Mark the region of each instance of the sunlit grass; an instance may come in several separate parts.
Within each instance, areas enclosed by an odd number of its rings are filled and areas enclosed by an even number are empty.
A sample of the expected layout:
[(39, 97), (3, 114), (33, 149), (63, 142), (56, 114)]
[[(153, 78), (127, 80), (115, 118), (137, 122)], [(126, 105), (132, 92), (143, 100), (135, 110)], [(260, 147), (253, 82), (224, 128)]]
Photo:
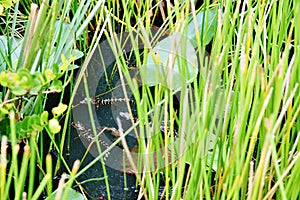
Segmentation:
[[(297, 180), (296, 172), (299, 154), (297, 153), (299, 126), (298, 118), (299, 114), (299, 69), (296, 64), (298, 39), (295, 23), (298, 3), (286, 2), (267, 2), (237, 1), (234, 5), (230, 0), (222, 3), (215, 4), (219, 9), (218, 27), (209, 56), (209, 65), (200, 67), (200, 78), (192, 84), (193, 90), (188, 86), (193, 93), (194, 104), (186, 102), (182, 96), (178, 121), (179, 127), (179, 132), (194, 138), (193, 142), (189, 143), (189, 148), (178, 163), (164, 168), (165, 190), (164, 195), (168, 198), (178, 199), (183, 196), (188, 199), (194, 198), (219, 199), (227, 198), (242, 199), (256, 199), (277, 197), (285, 199), (296, 198), (295, 194), (296, 188), (290, 183)], [(147, 130), (142, 126), (148, 119), (143, 117), (148, 110), (154, 108), (154, 112), (150, 120), (158, 125), (162, 115), (165, 119), (173, 121), (174, 115), (172, 108), (172, 91), (158, 87), (152, 100), (148, 98), (147, 86), (143, 86), (142, 94), (136, 98), (139, 105), (138, 113), (141, 118), (140, 132), (147, 134)], [(147, 194), (143, 194), (150, 199), (158, 198), (159, 183), (160, 175), (154, 172), (145, 172), (140, 176), (146, 178), (140, 185), (146, 186)], [(208, 152), (203, 152), (201, 145), (207, 136), (211, 132), (217, 136), (216, 144), (211, 155), (207, 157)], [(138, 23), (136, 27), (129, 24), (129, 20), (132, 16), (130, 9), (124, 8), (125, 22), (128, 30), (142, 29), (148, 24)], [(187, 16), (184, 7), (175, 6), (173, 10), (168, 10), (167, 17), (176, 16)], [(182, 22), (178, 19), (169, 21), (168, 28), (172, 31)], [(147, 152), (147, 141), (140, 141), (141, 147), (141, 152)], [(164, 112), (157, 113), (155, 108), (159, 102), (163, 102), (160, 106)], [(143, 63), (142, 56), (136, 53), (137, 63)], [(185, 185), (185, 194), (179, 189), (181, 185)], [(126, 65), (121, 58), (118, 66)], [(184, 168), (188, 168), (189, 173), (184, 173)], [(129, 85), (135, 83), (127, 79)], [(173, 190), (169, 191), (172, 184)]]

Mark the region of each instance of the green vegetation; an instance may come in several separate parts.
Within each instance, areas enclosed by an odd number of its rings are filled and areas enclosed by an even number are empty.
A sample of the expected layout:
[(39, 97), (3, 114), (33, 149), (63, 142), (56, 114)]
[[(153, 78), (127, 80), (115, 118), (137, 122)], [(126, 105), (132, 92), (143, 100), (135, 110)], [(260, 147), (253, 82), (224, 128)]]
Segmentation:
[[(35, 1), (28, 0), (9, 4), (2, 3), (5, 10), (1, 13), (0, 54), (0, 132), (1, 140), (0, 177), (0, 199), (38, 199), (42, 197), (69, 199), (86, 199), (80, 182), (76, 179), (96, 163), (101, 162), (104, 169), (107, 199), (115, 199), (110, 194), (110, 180), (106, 173), (104, 159), (105, 153), (121, 143), (129, 162), (125, 165), (135, 172), (140, 197), (147, 199), (159, 199), (162, 195), (167, 199), (299, 199), (300, 190), (298, 183), (300, 176), (300, 117), (300, 94), (299, 90), (300, 64), (300, 1), (282, 1), (262, 0), (210, 1), (194, 4), (189, 1), (137, 1), (133, 0), (111, 1)], [(98, 147), (99, 154), (87, 166), (79, 166), (83, 162), (75, 161), (74, 166), (68, 166), (63, 153), (69, 138), (72, 106), (79, 84), (83, 82), (87, 98), (97, 94), (90, 94), (86, 71), (100, 40), (108, 42), (115, 57), (114, 70), (120, 77), (120, 85), (127, 99), (131, 93), (137, 105), (137, 119), (129, 130), (122, 130), (122, 123), (117, 119), (120, 137), (107, 149), (103, 151)], [(139, 155), (147, 155), (134, 159), (124, 138), (132, 131), (136, 133)], [(133, 49), (125, 55), (120, 37), (125, 31)], [(98, 134), (94, 120), (92, 102), (86, 102), (94, 136)], [(131, 77), (131, 64), (127, 63), (128, 58), (133, 58), (140, 77)], [(151, 157), (151, 152), (161, 153), (162, 162), (151, 165), (158, 156)], [(52, 100), (54, 94), (58, 95), (57, 104), (49, 108), (46, 103)], [(50, 150), (54, 148), (59, 155), (54, 165)], [(60, 183), (54, 188), (53, 179), (57, 175), (61, 175)], [(70, 100), (62, 101), (69, 89), (71, 93)], [(73, 182), (80, 186), (80, 193), (75, 192)], [(74, 69), (78, 69), (78, 76), (74, 78)], [(50, 145), (45, 144), (46, 138), (50, 138)], [(63, 167), (67, 172), (62, 174), (59, 170)], [(180, 102), (177, 109), (174, 97)], [(168, 122), (161, 129), (162, 121)], [(107, 84), (111, 84), (106, 72)], [(165, 189), (161, 193), (162, 180)], [(168, 53), (174, 50), (178, 55)], [(128, 111), (131, 105), (127, 102)], [(128, 85), (130, 90), (124, 88)]]

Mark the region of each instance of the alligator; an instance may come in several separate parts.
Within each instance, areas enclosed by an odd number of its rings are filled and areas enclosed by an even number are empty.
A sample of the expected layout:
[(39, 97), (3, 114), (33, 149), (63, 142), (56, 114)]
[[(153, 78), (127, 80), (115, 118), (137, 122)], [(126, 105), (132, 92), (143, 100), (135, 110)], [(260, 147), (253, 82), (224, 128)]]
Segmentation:
[[(135, 101), (131, 99), (121, 98), (112, 98), (102, 99), (98, 97), (94, 97), (96, 98), (91, 98), (89, 99), (85, 98), (84, 100), (80, 101), (80, 104), (86, 104), (88, 101), (95, 105), (95, 108), (98, 109), (102, 106), (105, 106), (120, 103), (128, 102), (132, 105), (135, 105), (136, 103)], [(95, 137), (91, 129), (86, 126), (81, 122), (77, 121), (73, 121), (75, 122), (72, 122), (72, 126), (78, 131), (80, 137), (82, 137), (89, 141), (91, 143), (96, 141)], [(120, 133), (119, 132), (116, 128), (112, 127), (103, 126), (99, 126), (98, 128), (97, 126), (98, 134), (98, 140), (100, 144), (104, 149), (104, 150), (108, 149), (110, 145), (108, 143), (101, 139), (101, 134), (105, 131), (107, 131), (116, 139), (120, 137)], [(129, 113), (124, 112), (120, 112), (119, 115), (127, 120), (131, 120), (130, 115)], [(160, 131), (164, 132), (166, 128), (170, 129), (165, 124), (164, 120), (160, 126)], [(106, 161), (109, 157), (110, 153), (109, 151), (104, 155), (103, 160)], [(174, 137), (178, 139), (178, 134), (177, 130), (174, 130)], [(130, 151), (136, 151), (137, 147), (135, 146), (131, 148), (130, 147)], [(138, 122), (138, 118), (134, 116), (133, 121), (134, 123)], [(148, 126), (152, 126), (152, 122), (149, 122)], [(121, 143), (118, 145), (122, 147)]]

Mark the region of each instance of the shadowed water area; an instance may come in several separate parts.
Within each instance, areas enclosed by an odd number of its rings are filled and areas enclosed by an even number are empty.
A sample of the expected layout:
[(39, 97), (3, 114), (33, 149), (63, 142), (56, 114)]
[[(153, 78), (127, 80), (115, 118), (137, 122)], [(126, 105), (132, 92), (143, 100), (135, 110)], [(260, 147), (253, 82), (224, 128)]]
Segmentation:
[[(98, 78), (96, 88), (94, 89), (95, 93), (89, 95), (93, 98), (97, 96), (100, 99), (106, 100), (109, 102), (103, 102), (96, 105), (92, 104), (93, 109), (95, 112), (95, 124), (98, 129), (101, 124), (101, 127), (117, 128), (116, 119), (115, 115), (119, 112), (127, 112), (126, 102), (116, 102), (112, 103), (108, 100), (115, 98), (122, 98), (125, 96), (120, 91), (120, 89), (115, 90), (114, 87), (120, 87), (119, 78), (119, 74), (115, 67), (114, 63), (113, 63), (106, 68), (106, 76), (104, 73)], [(137, 199), (137, 194), (135, 176), (131, 174), (124, 174), (122, 168), (122, 155), (118, 155), (110, 152), (107, 159), (111, 162), (106, 166), (106, 170), (110, 189), (110, 195), (112, 199)], [(92, 141), (88, 139), (84, 135), (80, 134), (73, 126), (71, 130), (70, 147), (70, 154), (68, 158), (69, 163), (73, 163), (77, 159), (81, 159), (86, 153), (88, 144)], [(82, 184), (87, 194), (90, 199), (97, 199), (102, 198), (107, 199), (107, 191), (104, 178), (103, 180), (95, 180)], [(78, 178), (78, 182), (87, 181), (94, 178), (103, 178), (104, 175), (100, 160)], [(73, 110), (74, 119), (78, 120), (86, 126), (85, 129), (91, 129), (91, 125), (89, 116), (83, 116), (87, 113), (87, 105), (78, 103), (78, 107), (74, 106)], [(82, 168), (94, 160), (96, 155), (98, 155), (96, 145), (92, 145), (91, 150), (93, 153), (87, 153), (85, 158), (82, 164)], [(111, 131), (105, 131), (102, 134), (106, 137), (99, 137), (99, 141), (105, 138), (105, 144), (111, 145), (117, 138)], [(136, 140), (130, 136), (127, 136), (126, 139), (130, 148), (136, 146)], [(89, 66), (98, 66), (99, 59), (96, 52)], [(89, 131), (87, 134), (89, 137), (94, 138), (93, 132)], [(106, 146), (101, 146), (101, 151), (106, 150)], [(123, 150), (117, 146), (116, 148), (120, 151)], [(82, 93), (82, 101), (85, 97)], [(135, 112), (135, 108), (133, 107), (132, 111)]]

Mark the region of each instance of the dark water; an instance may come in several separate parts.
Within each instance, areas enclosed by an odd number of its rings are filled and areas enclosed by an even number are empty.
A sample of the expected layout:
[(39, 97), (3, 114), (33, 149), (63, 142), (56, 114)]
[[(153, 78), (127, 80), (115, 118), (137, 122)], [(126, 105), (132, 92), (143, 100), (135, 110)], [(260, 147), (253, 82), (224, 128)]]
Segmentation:
[[(108, 44), (104, 43), (100, 44), (99, 48), (94, 53), (87, 69), (87, 83), (90, 97), (98, 97), (102, 99), (117, 98), (124, 98), (125, 94), (122, 88), (119, 73), (115, 64), (115, 57)], [(122, 162), (122, 147), (116, 146), (110, 153), (106, 162), (106, 169), (108, 177), (110, 193), (111, 199), (137, 199), (136, 179), (134, 175), (126, 174), (126, 179), (121, 171), (123, 169)], [(101, 126), (118, 128), (116, 122), (117, 117), (121, 119), (122, 127), (125, 131), (132, 125), (130, 121), (121, 117), (120, 113), (124, 113), (129, 112), (125, 102), (120, 102), (106, 105), (100, 105), (98, 109), (93, 105), (93, 118), (96, 127)], [(86, 97), (85, 91), (86, 89), (82, 82), (77, 92), (73, 105), (80, 105), (78, 106), (73, 106), (73, 121), (79, 121), (90, 128), (91, 126), (91, 120), (89, 116), (87, 105), (79, 103)], [(70, 150), (68, 158), (70, 165), (77, 159), (82, 159), (86, 151), (88, 145), (90, 141), (84, 141), (83, 134), (79, 135), (77, 131), (72, 126), (70, 141)], [(87, 194), (90, 199), (99, 199), (100, 196), (107, 200), (107, 189), (104, 180), (98, 180), (82, 184)], [(94, 178), (101, 178), (104, 176), (100, 161), (94, 165), (78, 178), (78, 182), (82, 182)], [(131, 77), (139, 80), (138, 73), (134, 65), (134, 57), (126, 56), (127, 62), (130, 67), (129, 73)], [(83, 162), (82, 168), (93, 161), (98, 154), (94, 145)], [(108, 131), (99, 136), (100, 140), (110, 145), (117, 139)], [(136, 140), (132, 131), (126, 138), (129, 148), (134, 148), (137, 144)], [(132, 94), (128, 86), (126, 88), (129, 99), (133, 99)], [(123, 46), (128, 53), (131, 49), (132, 45), (128, 44)], [(131, 110), (136, 115), (136, 108), (132, 105)], [(104, 147), (101, 151), (105, 150), (105, 144)], [(160, 190), (163, 191), (163, 185)], [(126, 189), (123, 185), (127, 185)]]
[[(127, 187), (128, 188), (124, 188), (124, 174), (118, 170), (110, 168), (111, 167), (106, 167), (106, 172), (107, 172), (110, 190), (111, 199), (136, 199), (137, 194), (135, 186), (136, 181), (134, 175), (126, 175)], [(86, 150), (86, 148), (82, 142), (79, 138), (76, 130), (72, 127), (71, 135), (70, 152), (70, 156), (68, 157), (68, 161), (71, 165), (76, 159), (82, 159)], [(99, 199), (101, 196), (107, 199), (107, 191), (104, 179), (81, 184), (84, 188), (89, 199)], [(100, 162), (98, 162), (89, 169), (77, 179), (79, 182), (86, 181), (93, 178), (100, 178), (104, 177), (103, 170)], [(88, 153), (83, 163), (81, 169), (96, 158), (89, 153)]]
[[(120, 81), (119, 74), (115, 66), (115, 62), (111, 62), (114, 58), (107, 45), (101, 45), (101, 50), (97, 50), (94, 54), (91, 61), (88, 66), (87, 78), (90, 96), (93, 97), (97, 96), (102, 99), (115, 98), (123, 98), (124, 96), (123, 92), (120, 86)], [(118, 152), (122, 152), (121, 148), (117, 146), (115, 149), (117, 153), (110, 152), (106, 164), (106, 168), (109, 184), (110, 195), (111, 199), (137, 199), (136, 181), (135, 176), (130, 174), (125, 174), (126, 178), (121, 170), (122, 168), (122, 155)], [(120, 112), (128, 112), (126, 105), (127, 104), (123, 102), (115, 104), (100, 105), (98, 109), (93, 105), (93, 110), (94, 120), (96, 127), (102, 126), (117, 128), (116, 119)], [(87, 147), (90, 141), (84, 139), (73, 126), (71, 129), (70, 146), (68, 161), (70, 165), (77, 159), (81, 160), (86, 152)], [(87, 109), (87, 105), (81, 105), (80, 101), (86, 98), (83, 83), (82, 83), (78, 90), (74, 102), (73, 111), (73, 121), (79, 121), (89, 128), (91, 127), (91, 121)], [(100, 198), (107, 199), (108, 195), (106, 185), (104, 180), (93, 181), (82, 184), (89, 199), (98, 199)], [(99, 161), (80, 176), (77, 181), (81, 182), (96, 178), (103, 178), (104, 176), (103, 170)], [(98, 153), (94, 144), (82, 164), (81, 169), (95, 159)], [(105, 131), (103, 137), (104, 137), (103, 141), (110, 145), (117, 139), (109, 131)], [(137, 142), (130, 135), (126, 139), (129, 144), (132, 148)], [(132, 124), (121, 119), (124, 130)], [(104, 63), (101, 63), (101, 60), (99, 51), (103, 51), (101, 53), (104, 58)], [(102, 151), (106, 149), (105, 147), (101, 146)], [(135, 108), (131, 111), (135, 112)], [(103, 72), (104, 67), (106, 72)]]
[[(136, 180), (134, 175), (126, 174), (126, 180), (124, 177), (124, 173), (119, 169), (122, 169), (120, 155), (115, 153), (111, 153), (108, 158), (108, 160), (112, 160), (106, 167), (107, 177), (108, 175), (109, 186), (111, 199), (136, 199), (137, 195), (136, 186)], [(97, 125), (117, 128), (116, 121), (116, 113), (120, 111), (121, 112), (122, 108), (126, 107), (124, 103), (120, 103), (116, 108), (114, 105), (105, 105), (101, 106), (95, 111), (96, 115), (95, 120)], [(70, 148), (70, 155), (68, 161), (71, 163), (78, 159), (82, 159), (86, 151), (88, 142), (84, 145), (84, 138), (78, 135), (78, 133), (75, 128), (72, 127), (71, 133)], [(91, 199), (99, 199), (99, 197), (104, 197), (102, 198), (107, 199), (107, 190), (106, 185), (104, 180), (100, 180), (94, 181), (82, 184), (87, 193), (88, 197)], [(100, 178), (104, 177), (103, 169), (102, 169), (100, 161), (99, 161), (78, 178), (79, 182), (85, 181), (94, 178)], [(89, 152), (81, 166), (83, 167), (93, 161), (98, 154), (95, 146), (93, 144), (92, 149), (93, 155)], [(117, 138), (108, 131), (104, 132), (107, 144), (112, 144)], [(111, 98), (111, 94), (106, 94), (108, 95), (101, 97), (104, 98)], [(87, 120), (88, 122), (88, 116), (82, 121)], [(102, 151), (106, 149), (101, 146)], [(120, 147), (116, 147), (120, 152)], [(99, 85), (104, 85), (103, 83)], [(127, 188), (124, 187), (127, 185)]]

